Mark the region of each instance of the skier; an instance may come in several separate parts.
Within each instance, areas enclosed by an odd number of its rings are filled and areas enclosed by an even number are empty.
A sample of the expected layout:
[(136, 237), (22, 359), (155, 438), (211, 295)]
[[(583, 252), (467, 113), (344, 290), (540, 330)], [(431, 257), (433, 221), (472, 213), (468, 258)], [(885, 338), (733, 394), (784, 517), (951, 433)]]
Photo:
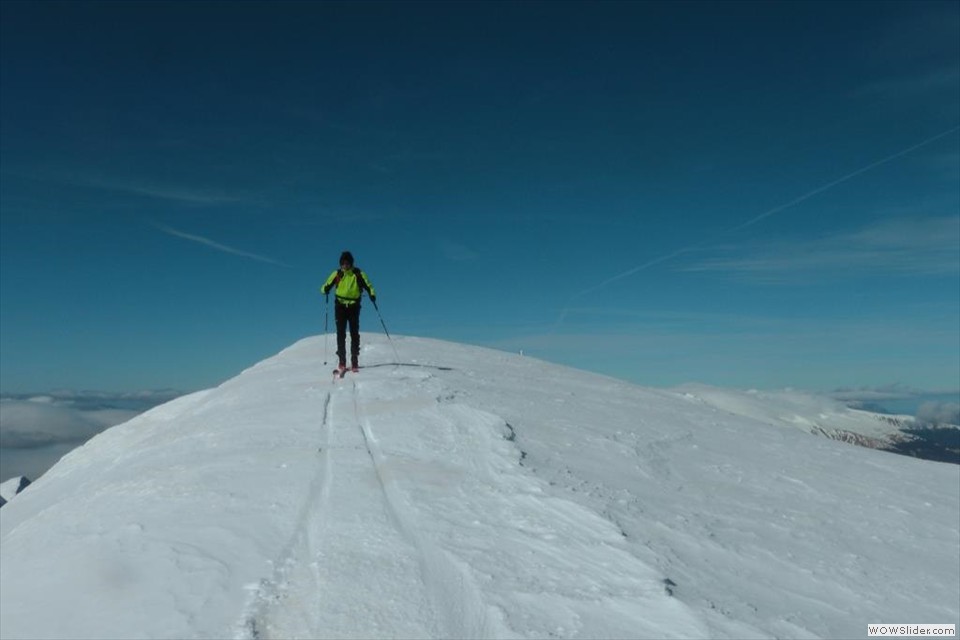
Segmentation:
[(332, 273), (320, 290), (327, 296), (330, 290), (335, 287), (335, 315), (337, 334), (337, 353), (339, 360), (339, 371), (341, 375), (346, 369), (346, 325), (350, 324), (351, 348), (351, 365), (354, 372), (358, 371), (359, 367), (358, 359), (360, 346), (359, 327), (360, 304), (362, 293), (365, 289), (374, 304), (376, 300), (375, 291), (366, 274), (354, 265), (354, 259), (350, 251), (344, 251), (340, 257), (340, 268)]

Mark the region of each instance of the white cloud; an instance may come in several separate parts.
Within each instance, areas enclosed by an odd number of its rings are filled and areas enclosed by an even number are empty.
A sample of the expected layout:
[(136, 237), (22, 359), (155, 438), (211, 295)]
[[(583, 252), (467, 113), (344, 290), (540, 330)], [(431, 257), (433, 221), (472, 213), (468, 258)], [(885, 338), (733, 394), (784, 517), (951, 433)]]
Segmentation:
[(909, 75), (894, 76), (865, 85), (861, 90), (865, 95), (895, 98), (902, 98), (906, 96), (913, 98), (943, 91), (955, 91), (960, 83), (960, 68), (953, 66), (945, 66)]
[(164, 184), (143, 180), (101, 176), (90, 173), (67, 172), (58, 177), (69, 183), (85, 187), (123, 193), (193, 205), (221, 205), (247, 201), (251, 198), (246, 193), (206, 187), (194, 187), (171, 184)]
[(960, 425), (960, 404), (955, 403), (930, 401), (922, 403), (918, 409), (916, 417), (922, 424), (943, 424)]
[(445, 239), (440, 241), (440, 249), (443, 255), (449, 260), (459, 262), (465, 262), (477, 260), (480, 254), (465, 245)]
[(732, 273), (758, 280), (781, 280), (792, 275), (807, 274), (815, 271), (840, 273), (867, 272), (874, 274), (906, 274), (923, 275), (952, 274), (960, 272), (960, 216), (889, 219), (855, 232), (802, 241), (786, 241), (752, 245), (729, 245), (719, 249), (720, 255), (680, 268), (685, 271), (707, 271)]
[(231, 254), (274, 265), (291, 268), (288, 264), (275, 260), (271, 258), (237, 249), (214, 241), (205, 237), (180, 231), (167, 226), (154, 223), (155, 227), (166, 234), (201, 244), (222, 252)]
[(16, 400), (5, 399), (0, 402), (0, 447), (25, 449), (34, 448), (60, 443), (81, 443), (107, 426), (122, 422), (136, 415), (137, 411), (112, 410), (106, 409), (102, 410), (86, 411), (62, 404), (52, 402), (45, 397), (40, 399)]
[(833, 398), (840, 401), (850, 403), (857, 403), (880, 402), (886, 400), (901, 400), (915, 397), (924, 392), (898, 384), (892, 384), (879, 387), (845, 388), (837, 389), (829, 394)]
[(901, 412), (913, 414), (919, 425), (944, 424), (960, 425), (960, 403), (946, 398), (960, 398), (960, 389), (935, 391), (917, 389), (901, 384), (891, 384), (875, 387), (845, 388), (838, 389), (828, 394), (832, 398), (853, 407), (872, 409), (892, 410), (896, 414)]
[(2, 480), (18, 475), (25, 475), (33, 481), (70, 450), (107, 428), (125, 422), (147, 409), (181, 395), (177, 392), (150, 392), (115, 394), (66, 391), (34, 396), (9, 396), (0, 398), (0, 453), (2, 457)]
[(208, 189), (193, 189), (182, 187), (139, 185), (140, 186), (131, 185), (118, 189), (131, 193), (156, 198), (195, 204), (228, 204), (243, 201), (244, 198), (227, 192)]

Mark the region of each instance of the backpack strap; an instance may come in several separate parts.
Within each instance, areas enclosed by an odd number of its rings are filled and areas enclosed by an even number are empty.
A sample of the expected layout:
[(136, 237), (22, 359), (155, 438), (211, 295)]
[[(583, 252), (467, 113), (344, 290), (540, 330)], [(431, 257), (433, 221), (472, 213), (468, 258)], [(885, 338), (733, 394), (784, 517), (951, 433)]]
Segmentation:
[(356, 277), (359, 288), (362, 296), (363, 291), (366, 291), (368, 295), (370, 295), (370, 291), (363, 273), (358, 267), (354, 266), (353, 270), (356, 272)]

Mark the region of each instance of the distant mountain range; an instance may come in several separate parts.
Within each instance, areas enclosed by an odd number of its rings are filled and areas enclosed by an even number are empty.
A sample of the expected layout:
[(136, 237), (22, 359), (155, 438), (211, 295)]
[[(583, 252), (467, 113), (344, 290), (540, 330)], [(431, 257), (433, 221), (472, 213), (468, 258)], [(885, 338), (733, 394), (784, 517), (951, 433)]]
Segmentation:
[(684, 395), (733, 414), (761, 420), (773, 426), (795, 428), (820, 436), (869, 448), (931, 460), (960, 464), (960, 426), (949, 424), (932, 424), (907, 415), (894, 415), (850, 407), (837, 400), (798, 391), (743, 391), (699, 385), (684, 385), (676, 389)]

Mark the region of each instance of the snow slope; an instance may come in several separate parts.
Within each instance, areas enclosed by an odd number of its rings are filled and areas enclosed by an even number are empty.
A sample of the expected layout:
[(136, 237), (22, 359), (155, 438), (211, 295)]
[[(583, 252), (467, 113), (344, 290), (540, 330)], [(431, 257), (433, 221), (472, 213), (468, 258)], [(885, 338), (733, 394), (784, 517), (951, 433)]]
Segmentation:
[(749, 390), (745, 391), (718, 388), (700, 384), (689, 384), (676, 388), (688, 398), (702, 402), (723, 411), (765, 422), (773, 426), (796, 428), (815, 434), (874, 448), (888, 447), (911, 437), (902, 429), (916, 426), (915, 417), (904, 415), (888, 415), (850, 408), (835, 399), (792, 390), (772, 391)]
[(653, 390), (507, 353), (417, 338), (394, 338), (403, 366), (383, 338), (365, 335), (364, 370), (334, 383), (322, 364), (323, 336), (303, 340), (218, 387), (174, 400), (95, 437), (63, 459), (0, 513), (0, 637), (193, 638), (561, 637), (636, 638), (865, 637), (868, 622), (960, 623), (960, 467), (856, 447), (720, 409), (687, 392)]

